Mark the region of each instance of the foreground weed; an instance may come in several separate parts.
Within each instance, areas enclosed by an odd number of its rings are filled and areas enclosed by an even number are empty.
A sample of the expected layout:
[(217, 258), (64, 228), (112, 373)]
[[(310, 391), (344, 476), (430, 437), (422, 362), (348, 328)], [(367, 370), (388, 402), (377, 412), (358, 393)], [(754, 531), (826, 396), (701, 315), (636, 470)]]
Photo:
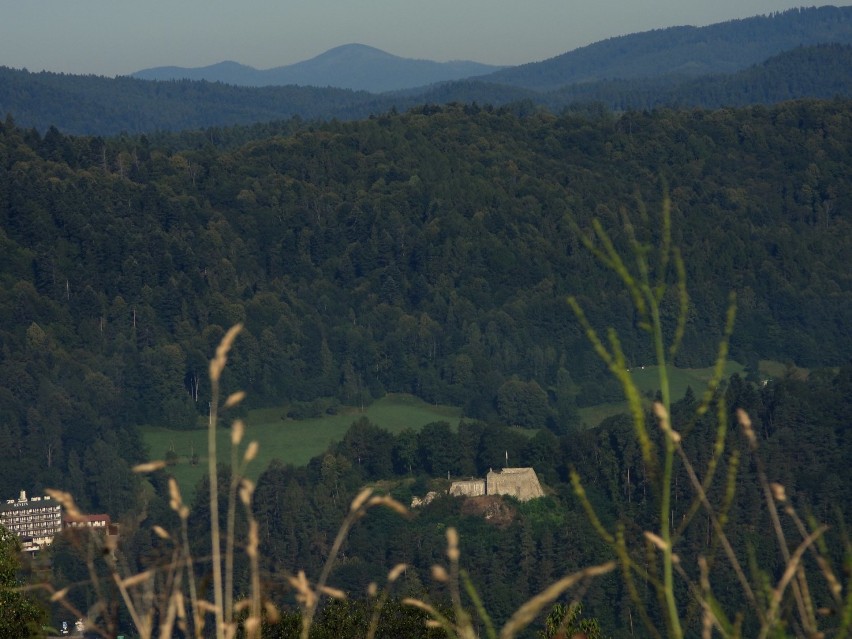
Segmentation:
[[(633, 379), (617, 332), (609, 328), (605, 340), (598, 335), (575, 297), (568, 301), (594, 349), (620, 383), (629, 406), (634, 432), (655, 490), (658, 506), (658, 528), (631, 540), (623, 523), (608, 530), (586, 495), (579, 473), (571, 472), (573, 488), (596, 531), (616, 555), (628, 593), (650, 637), (680, 639), (688, 633), (710, 639), (714, 634), (731, 639), (742, 637), (743, 610), (727, 613), (713, 595), (708, 557), (697, 557), (699, 577), (697, 584), (687, 573), (675, 548), (693, 517), (702, 510), (712, 525), (714, 539), (735, 574), (749, 610), (757, 618), (758, 638), (797, 636), (810, 639), (829, 636), (821, 630), (803, 562), (804, 554), (812, 552), (832, 595), (834, 607), (823, 616), (841, 619), (831, 636), (844, 637), (849, 633), (852, 602), (847, 584), (846, 594), (829, 562), (827, 549), (819, 543), (827, 527), (818, 525), (805, 526), (784, 495), (783, 487), (769, 482), (758, 454), (758, 443), (747, 414), (739, 410), (738, 420), (756, 467), (774, 538), (784, 561), (784, 570), (773, 584), (764, 573), (750, 579), (723, 525), (735, 495), (737, 470), (741, 453), (734, 449), (727, 460), (728, 474), (723, 480), (722, 503), (712, 504), (708, 495), (726, 447), (727, 411), (720, 388), (735, 318), (735, 299), (732, 295), (712, 377), (697, 408), (694, 419), (703, 416), (714, 404), (718, 422), (713, 451), (701, 478), (683, 449), (683, 436), (671, 422), (671, 401), (668, 372), (683, 338), (689, 307), (685, 270), (679, 251), (672, 246), (670, 201), (664, 200), (657, 244), (640, 241), (628, 215), (624, 214), (624, 229), (633, 266), (629, 266), (602, 225), (595, 219), (589, 234), (573, 226), (585, 247), (618, 276), (628, 291), (641, 328), (650, 335), (658, 369), (660, 396), (649, 409)], [(675, 461), (681, 462), (694, 492), (683, 521), (675, 529), (671, 516)], [(666, 300), (676, 299), (676, 322), (668, 337), (664, 329), (662, 309)], [(785, 513), (795, 522), (799, 541), (787, 539), (775, 502), (784, 504)], [(687, 629), (682, 615), (691, 601), (700, 607), (701, 628)], [(690, 601), (678, 599), (675, 576), (682, 578)], [(647, 423), (655, 419), (663, 437), (657, 445)], [(661, 627), (648, 612), (657, 601)], [(650, 587), (656, 597), (642, 597), (644, 587)], [(785, 604), (792, 591), (792, 605)], [(693, 425), (685, 424), (684, 433)]]
[[(238, 324), (227, 332), (210, 363), (211, 405), (208, 427), (208, 463), (211, 546), (210, 557), (194, 557), (191, 548), (188, 523), (190, 514), (174, 478), (169, 478), (169, 505), (180, 521), (180, 530), (173, 533), (158, 525), (153, 526), (153, 533), (171, 547), (167, 560), (145, 571), (130, 574), (114, 538), (88, 534), (74, 537), (76, 542), (84, 542), (89, 579), (58, 590), (47, 584), (51, 599), (85, 622), (87, 630), (109, 639), (117, 634), (117, 607), (120, 602), (127, 611), (140, 639), (171, 638), (175, 630), (196, 639), (212, 635), (219, 639), (231, 639), (239, 635), (248, 639), (259, 639), (264, 621), (275, 624), (280, 615), (275, 606), (263, 597), (261, 590), (258, 525), (251, 508), (255, 484), (245, 476), (248, 465), (258, 454), (258, 442), (252, 441), (242, 449), (245, 425), (239, 418), (231, 426), (231, 476), (226, 499), (227, 508), (223, 543), (219, 512), (218, 456), (216, 434), (219, 419), (220, 382), (231, 348), (242, 327)], [(404, 506), (389, 496), (375, 494), (368, 488), (357, 495), (341, 525), (319, 578), (313, 584), (301, 570), (287, 577), (301, 608), (301, 638), (307, 639), (322, 597), (345, 598), (346, 594), (327, 583), (335, 562), (352, 526), (373, 507), (387, 507), (405, 517), (409, 514)], [(247, 524), (247, 537), (242, 543), (249, 567), (249, 595), (243, 599), (237, 599), (234, 592), (234, 562), (237, 545), (236, 526), (238, 501), (242, 506)], [(47, 493), (61, 503), (68, 519), (84, 518), (71, 494), (50, 489)], [(76, 589), (89, 589), (98, 602), (86, 611), (76, 608), (68, 594)], [(199, 592), (199, 564), (210, 564), (212, 581), (206, 594)], [(134, 467), (136, 473), (156, 472), (166, 467), (165, 461), (154, 461)], [(236, 407), (246, 397), (244, 392), (228, 395), (222, 405), (224, 410)], [(370, 632), (374, 634), (385, 596), (378, 601), (376, 616)], [(389, 583), (395, 581), (402, 569), (397, 567), (389, 574)]]
[[(421, 599), (405, 598), (402, 603), (426, 611), (430, 618), (427, 623), (432, 627), (442, 628), (449, 639), (478, 639), (477, 625), (481, 624), (488, 639), (511, 639), (515, 637), (567, 592), (615, 569), (616, 563), (610, 562), (590, 567), (563, 577), (552, 584), (520, 606), (503, 626), (498, 633), (468, 575), (459, 568), (460, 553), (458, 544), (459, 540), (457, 530), (449, 527), (446, 532), (449, 569), (439, 564), (432, 567), (432, 576), (436, 581), (446, 584), (449, 590), (452, 603), (453, 618), (441, 613), (437, 607)], [(462, 585), (473, 607), (478, 623), (462, 600)]]

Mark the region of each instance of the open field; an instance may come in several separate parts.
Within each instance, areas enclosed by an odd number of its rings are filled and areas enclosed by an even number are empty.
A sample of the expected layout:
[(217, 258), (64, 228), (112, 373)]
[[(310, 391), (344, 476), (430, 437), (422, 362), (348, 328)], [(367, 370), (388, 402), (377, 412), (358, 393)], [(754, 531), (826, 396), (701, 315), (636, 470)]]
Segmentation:
[[(287, 409), (281, 407), (252, 410), (246, 420), (246, 433), (243, 444), (256, 439), (260, 445), (259, 453), (248, 470), (248, 476), (255, 479), (273, 459), (300, 466), (325, 450), (332, 442), (340, 440), (353, 421), (363, 416), (390, 432), (397, 433), (405, 428), (418, 429), (427, 423), (443, 420), (456, 427), (461, 417), (460, 408), (429, 404), (413, 396), (401, 394), (389, 394), (362, 411), (352, 408), (335, 415), (302, 420), (281, 419)], [(168, 470), (178, 481), (185, 495), (191, 494), (196, 484), (206, 471), (207, 429), (178, 430), (150, 426), (142, 428), (143, 437), (152, 458), (161, 460), (170, 449), (178, 455), (177, 464)], [(702, 392), (712, 373), (712, 368), (696, 369), (674, 369), (669, 372), (673, 399), (681, 399), (690, 385), (697, 395)], [(583, 408), (579, 411), (585, 427), (593, 427), (606, 418), (627, 411), (625, 401)], [(658, 386), (656, 365), (632, 370), (635, 381), (642, 392), (655, 393)], [(230, 460), (230, 422), (223, 422), (218, 431), (219, 458), (223, 461)], [(742, 370), (743, 366), (730, 361), (726, 366), (726, 377)], [(198, 454), (198, 465), (189, 464), (193, 453)]]
[[(373, 403), (362, 412), (355, 408), (320, 418), (300, 420), (283, 420), (284, 408), (269, 408), (250, 411), (247, 419), (243, 447), (251, 440), (257, 440), (260, 446), (258, 455), (249, 468), (247, 475), (255, 480), (274, 458), (295, 465), (303, 465), (326, 449), (330, 443), (341, 439), (351, 424), (364, 415), (372, 422), (395, 434), (405, 428), (418, 429), (425, 424), (436, 421), (448, 421), (454, 428), (458, 424), (461, 414), (460, 408), (429, 404), (413, 396), (400, 394), (390, 394)], [(148, 426), (141, 429), (144, 441), (152, 459), (163, 459), (167, 451), (174, 450), (179, 462), (168, 470), (178, 481), (185, 496), (192, 493), (197, 482), (206, 473), (207, 449), (207, 429), (189, 430), (175, 430), (159, 427)], [(230, 460), (230, 421), (222, 421), (218, 430), (217, 444), (220, 461)], [(191, 465), (189, 461), (193, 453), (198, 454), (198, 465)]]
[[(712, 376), (713, 368), (690, 369), (669, 368), (669, 381), (672, 399), (676, 401), (680, 399), (685, 395), (687, 388), (691, 386), (697, 397), (701, 395)], [(606, 418), (628, 411), (627, 402), (615, 402), (583, 408), (579, 410), (582, 422), (588, 428), (594, 427)], [(658, 366), (633, 367), (631, 373), (638, 388), (644, 393), (654, 394), (659, 389)], [(729, 377), (735, 373), (741, 373), (744, 367), (737, 362), (727, 361), (725, 368), (725, 378)]]
[(790, 363), (786, 363), (774, 360), (759, 360), (759, 371), (761, 375), (773, 379), (779, 379), (788, 374), (802, 380), (807, 379), (810, 372), (809, 369), (796, 366)]

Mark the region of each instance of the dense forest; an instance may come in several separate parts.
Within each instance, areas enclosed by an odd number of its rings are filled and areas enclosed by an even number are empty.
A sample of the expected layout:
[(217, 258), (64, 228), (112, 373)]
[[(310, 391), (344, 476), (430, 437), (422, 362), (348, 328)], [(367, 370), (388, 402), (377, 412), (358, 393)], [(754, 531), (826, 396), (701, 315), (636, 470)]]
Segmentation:
[(851, 114), (849, 102), (803, 103), (745, 110), (637, 113), (591, 119), (462, 107), (434, 107), (348, 124), (331, 124), (222, 151), (211, 145), (178, 153), (160, 150), (144, 138), (75, 138), (3, 125), (0, 212), (2, 219), (2, 441), (17, 451), (0, 472), (3, 490), (14, 492), (23, 468), (40, 468), (30, 475), (40, 483), (54, 481), (70, 461), (83, 468), (95, 442), (127, 432), (128, 460), (139, 454), (130, 437), (133, 424), (154, 423), (189, 429), (206, 410), (206, 361), (226, 328), (241, 320), (247, 327), (226, 383), (249, 391), (251, 406), (276, 405), (328, 396), (356, 405), (389, 391), (412, 393), (430, 401), (462, 405), (471, 418), (501, 418), (497, 400), (500, 390), (525, 396), (524, 412), (505, 421), (566, 432), (579, 406), (612, 400), (619, 392), (589, 348), (565, 301), (568, 294), (579, 296), (594, 324), (619, 329), (633, 365), (651, 359), (624, 299), (579, 243), (571, 224), (586, 227), (594, 216), (616, 229), (625, 213), (657, 209), (665, 191), (672, 198), (674, 225), (694, 285), (680, 365), (705, 366), (711, 363), (729, 290), (739, 293), (739, 318), (731, 355), (754, 371), (759, 357), (811, 366), (840, 365), (849, 361), (850, 279), (849, 185)]
[[(850, 202), (852, 102), (793, 101), (769, 108), (578, 114), (456, 105), (423, 107), (349, 123), (280, 123), (274, 136), (263, 126), (160, 136), (78, 137), (18, 127), (10, 116), (0, 127), (0, 440), (0, 491), (15, 496), (25, 476), (32, 492), (52, 485), (73, 492), (83, 508), (129, 518), (128, 553), (144, 559), (158, 544), (141, 523), (168, 520), (168, 507), (142, 488), (130, 465), (146, 458), (136, 427), (145, 423), (192, 429), (208, 409), (207, 362), (227, 327), (245, 323), (223, 381), (226, 390), (245, 389), (250, 408), (330, 398), (359, 405), (393, 390), (463, 407), (468, 420), (455, 433), (444, 423), (394, 437), (363, 421), (307, 468), (270, 467), (258, 482), (256, 503), (272, 583), (276, 566), (316, 568), (355, 489), (366, 481), (389, 480), (400, 499), (423, 493), (435, 476), (480, 474), (510, 449), (539, 472), (552, 494), (544, 501), (507, 505), (499, 527), (486, 522), (461, 501), (442, 498), (409, 523), (380, 515), (353, 531), (335, 582), (354, 590), (396, 561), (412, 562), (409, 589), (432, 588), (424, 571), (443, 549), (442, 527), (454, 523), (462, 531), (464, 557), (498, 619), (549, 578), (602, 557), (566, 481), (571, 466), (588, 480), (590, 496), (611, 519), (629, 515), (640, 526), (648, 503), (639, 458), (622, 418), (579, 433), (576, 408), (616, 399), (621, 391), (597, 360), (565, 299), (577, 295), (594, 326), (617, 328), (632, 366), (653, 359), (626, 294), (582, 246), (576, 234), (598, 219), (623, 249), (625, 218), (651, 238), (663, 197), (671, 197), (674, 241), (683, 251), (691, 297), (679, 366), (707, 366), (714, 360), (730, 291), (737, 293), (738, 317), (730, 354), (755, 374), (758, 359), (771, 358), (817, 369), (806, 382), (792, 375), (759, 388), (737, 377), (726, 388), (729, 405), (753, 412), (769, 463), (790, 491), (823, 519), (850, 500), (848, 431), (852, 309)], [(590, 594), (587, 606), (614, 633), (625, 628), (629, 607), (616, 579)], [(744, 524), (759, 516), (747, 487), (731, 519)], [(665, 299), (663, 322), (673, 324), (678, 300)], [(504, 585), (508, 566), (519, 566), (517, 589)], [(698, 434), (689, 441), (698, 460), (707, 453)], [(699, 548), (705, 533), (696, 529), (687, 544)], [(59, 555), (58, 566), (68, 579), (76, 573)], [(529, 439), (512, 426), (538, 429)], [(165, 494), (164, 478), (152, 481)]]
[(547, 105), (554, 110), (586, 104), (600, 104), (617, 111), (650, 109), (659, 107), (682, 108), (698, 107), (715, 108), (770, 104), (801, 98), (821, 98), (850, 97), (852, 54), (852, 46), (835, 44), (798, 48), (778, 55), (750, 68), (729, 74), (709, 75), (688, 79), (680, 75), (667, 75), (637, 80), (609, 80), (571, 85), (547, 94)]

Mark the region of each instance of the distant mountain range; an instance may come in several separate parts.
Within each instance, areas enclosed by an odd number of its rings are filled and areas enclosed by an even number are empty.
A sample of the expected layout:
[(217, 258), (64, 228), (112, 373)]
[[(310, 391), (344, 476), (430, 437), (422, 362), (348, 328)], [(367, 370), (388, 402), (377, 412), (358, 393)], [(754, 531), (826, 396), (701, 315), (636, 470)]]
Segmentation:
[(348, 44), (331, 49), (316, 57), (295, 64), (262, 70), (229, 61), (199, 68), (159, 67), (137, 71), (132, 77), (148, 80), (203, 80), (241, 86), (283, 86), (290, 85), (340, 88), (369, 91), (376, 93), (417, 87), (491, 73), (504, 68), (468, 61), (439, 62), (399, 57), (370, 46), (359, 44)]
[(148, 80), (203, 80), (241, 86), (284, 86), (288, 85), (341, 88), (377, 93), (423, 87), (437, 83), (472, 78), (490, 83), (548, 92), (574, 84), (617, 79), (626, 80), (666, 75), (695, 76), (733, 72), (744, 69), (789, 49), (826, 43), (852, 43), (852, 7), (823, 6), (819, 8), (795, 9), (771, 15), (724, 22), (704, 27), (680, 26), (615, 37), (568, 52), (550, 59), (514, 67), (499, 67), (466, 61), (438, 62), (399, 57), (363, 44), (350, 44), (337, 47), (311, 59), (291, 65), (262, 70), (229, 61), (198, 68), (158, 67), (135, 72), (131, 77)]
[[(288, 120), (356, 119), (427, 104), (461, 103), (498, 106), (514, 104), (522, 109), (544, 108), (557, 112), (565, 108), (627, 110), (664, 106), (710, 108), (772, 103), (799, 98), (852, 98), (852, 7), (791, 10), (772, 16), (733, 21), (703, 28), (673, 28), (611, 39), (540, 63), (511, 68), (469, 78), (380, 93), (339, 88), (306, 86), (236, 86), (224, 75), (216, 82), (192, 80), (151, 81), (127, 77), (109, 78), (23, 71), (0, 67), (0, 117), (10, 113), (19, 125), (45, 130), (52, 125), (68, 133), (102, 135), (195, 129)], [(366, 60), (371, 57), (398, 65), (396, 74), (409, 62), (439, 64), (404, 60), (361, 45), (348, 45), (313, 59), (314, 68), (332, 69), (337, 59), (339, 77), (356, 74), (344, 61), (360, 55), (362, 82), (368, 82)], [(236, 72), (241, 66), (225, 62), (219, 70)], [(774, 52), (747, 64), (743, 62), (769, 51)]]

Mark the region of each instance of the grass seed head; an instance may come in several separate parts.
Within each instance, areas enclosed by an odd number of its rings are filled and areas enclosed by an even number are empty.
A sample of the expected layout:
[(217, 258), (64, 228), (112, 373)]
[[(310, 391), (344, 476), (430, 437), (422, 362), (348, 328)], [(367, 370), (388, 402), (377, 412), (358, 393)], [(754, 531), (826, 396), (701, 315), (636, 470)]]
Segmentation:
[(249, 444), (244, 454), (244, 461), (247, 462), (252, 461), (256, 457), (259, 450), (259, 446), (258, 442), (253, 440)]
[(775, 500), (782, 503), (786, 501), (786, 492), (784, 486), (779, 483), (773, 482), (769, 485)]
[(388, 574), (387, 581), (392, 583), (396, 581), (399, 577), (407, 568), (407, 564), (401, 563), (395, 565)]
[(662, 551), (666, 551), (670, 546), (660, 537), (654, 533), (649, 531), (645, 531), (644, 534), (645, 538), (649, 541), (655, 546)]
[(161, 469), (166, 467), (166, 462), (161, 460), (157, 460), (149, 462), (136, 465), (132, 468), (132, 472), (137, 473), (147, 473), (154, 472)]
[(280, 613), (278, 609), (272, 602), (268, 601), (264, 601), (263, 603), (266, 616), (268, 620), (271, 624), (277, 624), (280, 620)]
[(433, 565), (431, 569), (432, 576), (436, 581), (440, 582), (445, 583), (449, 580), (449, 576), (446, 570), (443, 566), (437, 565)]
[(242, 402), (246, 395), (245, 391), (239, 391), (231, 394), (226, 400), (224, 406), (227, 409), (235, 406)]
[(347, 596), (345, 592), (339, 589), (327, 586), (323, 586), (319, 589), (326, 595), (335, 599), (342, 600), (346, 600)]
[(154, 525), (152, 528), (153, 532), (161, 539), (165, 540), (170, 539), (170, 535), (165, 529), (158, 525)]
[(65, 598), (69, 590), (69, 586), (58, 591), (53, 593), (50, 598), (50, 602), (55, 602)]
[(233, 422), (232, 426), (231, 435), (231, 442), (232, 446), (237, 446), (241, 441), (244, 434), (245, 429), (245, 425), (242, 419), (238, 419)]
[(751, 420), (748, 414), (745, 410), (739, 408), (736, 410), (738, 421), (749, 444), (752, 449), (756, 449), (757, 445), (757, 440), (753, 429)]
[(460, 555), (458, 545), (459, 539), (457, 531), (454, 527), (449, 527), (446, 532), (447, 542), (447, 555), (451, 562), (457, 562)]
[(255, 486), (254, 482), (247, 478), (243, 478), (240, 485), (239, 494), (241, 502), (246, 506), (250, 505)]

